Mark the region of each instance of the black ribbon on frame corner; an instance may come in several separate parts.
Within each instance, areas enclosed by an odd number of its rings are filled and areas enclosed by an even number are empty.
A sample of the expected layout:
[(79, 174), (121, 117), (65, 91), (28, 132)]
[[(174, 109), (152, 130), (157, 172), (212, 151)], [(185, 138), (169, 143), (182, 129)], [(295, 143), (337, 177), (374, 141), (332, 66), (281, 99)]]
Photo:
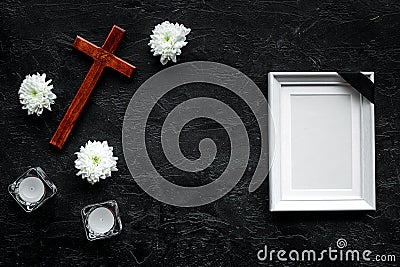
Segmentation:
[(375, 96), (374, 92), (375, 90), (375, 86), (373, 82), (365, 75), (359, 72), (338, 72), (339, 75), (348, 83), (372, 103), (375, 103)]

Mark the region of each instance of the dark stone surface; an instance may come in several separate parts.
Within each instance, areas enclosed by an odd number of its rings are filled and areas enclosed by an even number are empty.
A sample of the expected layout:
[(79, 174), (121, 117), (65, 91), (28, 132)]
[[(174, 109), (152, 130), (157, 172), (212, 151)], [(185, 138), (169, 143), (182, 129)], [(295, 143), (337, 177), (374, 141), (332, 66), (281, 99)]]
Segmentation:
[[(1, 106), (0, 135), (1, 174), (0, 185), (0, 265), (39, 266), (117, 265), (168, 266), (254, 266), (258, 264), (275, 265), (280, 263), (257, 262), (256, 252), (265, 245), (275, 249), (310, 249), (321, 250), (335, 245), (337, 238), (344, 237), (352, 249), (369, 249), (376, 254), (396, 254), (399, 261), (400, 233), (399, 221), (400, 97), (398, 88), (400, 64), (400, 4), (395, 1), (266, 1), (91, 1), (4, 1), (0, 3), (1, 24), (0, 53)], [(179, 208), (161, 204), (142, 191), (131, 177), (123, 158), (121, 140), (123, 115), (131, 97), (143, 82), (164, 67), (151, 54), (147, 45), (152, 28), (163, 20), (177, 21), (191, 28), (188, 46), (184, 48), (178, 62), (198, 60), (216, 61), (235, 67), (250, 77), (266, 93), (268, 71), (374, 71), (376, 75), (376, 174), (377, 212), (329, 212), (271, 214), (268, 210), (268, 182), (254, 193), (249, 195), (247, 188), (251, 177), (247, 174), (230, 193), (214, 203), (199, 208)], [(91, 64), (90, 59), (72, 50), (72, 42), (77, 34), (98, 45), (102, 44), (114, 23), (128, 31), (116, 54), (137, 66), (137, 71), (131, 81), (110, 70), (104, 74), (67, 143), (61, 153), (49, 148), (49, 141)], [(32, 214), (26, 214), (8, 194), (6, 186), (30, 166), (41, 166), (59, 187), (58, 195)], [(92, 186), (75, 175), (74, 154), (88, 139), (107, 140), (114, 147), (119, 170), (113, 177)], [(124, 229), (120, 236), (104, 241), (90, 242), (85, 239), (79, 211), (84, 205), (115, 198), (120, 206)], [(52, 80), (58, 97), (52, 112), (46, 112), (40, 117), (28, 116), (19, 103), (17, 91), (25, 75), (44, 71)], [(198, 136), (182, 135), (189, 145), (183, 153), (194, 156)], [(285, 263), (292, 266), (315, 264), (315, 263)], [(225, 154), (218, 157), (223, 167)], [(341, 265), (327, 262), (319, 266)], [(372, 262), (365, 265), (376, 266)]]

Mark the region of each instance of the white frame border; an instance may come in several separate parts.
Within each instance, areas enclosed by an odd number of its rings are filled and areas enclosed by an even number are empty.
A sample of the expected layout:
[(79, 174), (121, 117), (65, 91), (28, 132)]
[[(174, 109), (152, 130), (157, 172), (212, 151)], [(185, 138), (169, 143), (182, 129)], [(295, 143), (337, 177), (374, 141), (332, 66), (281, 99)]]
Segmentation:
[[(274, 157), (270, 159), (269, 186), (269, 193), (270, 211), (317, 211), (350, 210), (376, 210), (375, 191), (375, 151), (374, 104), (365, 98), (361, 96), (361, 166), (361, 196), (359, 199), (337, 198), (334, 200), (315, 199), (309, 200), (282, 200), (282, 193), (281, 158), (281, 109), (280, 105), (281, 101), (281, 94), (280, 90), (282, 84), (289, 84), (298, 85), (302, 84), (325, 85), (338, 85), (349, 84), (336, 72), (270, 72), (268, 75), (268, 99), (272, 115), (272, 119), (269, 120), (269, 150), (275, 152)], [(374, 83), (374, 72), (361, 72), (365, 75)]]

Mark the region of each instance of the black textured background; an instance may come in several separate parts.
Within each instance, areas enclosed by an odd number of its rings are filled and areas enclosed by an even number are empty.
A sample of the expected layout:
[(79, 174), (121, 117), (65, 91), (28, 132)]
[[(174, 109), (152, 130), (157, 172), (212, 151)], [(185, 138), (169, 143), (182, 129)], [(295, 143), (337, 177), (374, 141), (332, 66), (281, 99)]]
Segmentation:
[[(1, 101), (0, 130), (0, 198), (0, 265), (39, 266), (117, 265), (168, 266), (253, 266), (259, 263), (255, 253), (266, 244), (272, 249), (311, 249), (320, 250), (333, 246), (340, 236), (347, 240), (350, 248), (371, 250), (376, 254), (396, 254), (399, 262), (400, 233), (399, 222), (400, 95), (398, 91), (400, 60), (400, 4), (396, 1), (371, 0), (367, 1), (229, 1), (58, 1), (39, 1), (3, 0), (0, 4), (0, 97)], [(162, 204), (145, 194), (132, 179), (123, 158), (121, 140), (123, 115), (130, 99), (140, 85), (152, 75), (164, 68), (150, 52), (147, 44), (153, 27), (164, 20), (177, 21), (192, 29), (179, 62), (198, 60), (216, 61), (236, 68), (248, 75), (266, 93), (268, 71), (374, 71), (376, 75), (376, 120), (377, 212), (329, 212), (272, 214), (268, 210), (268, 182), (254, 193), (249, 195), (247, 188), (251, 177), (246, 175), (228, 195), (213, 203), (199, 208), (178, 208)], [(128, 31), (116, 54), (137, 66), (133, 79), (127, 79), (111, 70), (104, 74), (62, 152), (50, 149), (48, 143), (91, 64), (90, 59), (72, 50), (72, 42), (77, 34), (98, 45), (102, 44), (114, 23)], [(119, 173), (93, 187), (75, 175), (74, 152), (89, 139), (108, 140), (118, 158)], [(56, 196), (35, 212), (27, 215), (8, 194), (6, 186), (30, 166), (41, 166), (60, 189)], [(114, 198), (119, 203), (124, 228), (121, 235), (105, 241), (92, 242), (86, 241), (79, 211), (84, 205)], [(19, 103), (17, 91), (25, 75), (44, 71), (52, 80), (58, 97), (51, 113), (47, 111), (40, 117), (28, 116)], [(182, 135), (186, 145), (185, 154), (196, 156), (197, 135)], [(219, 127), (204, 121), (199, 121), (194, 127)], [(185, 91), (189, 97), (199, 89), (195, 86)], [(225, 154), (218, 157), (223, 167)], [(216, 139), (226, 137), (222, 130)], [(340, 264), (325, 262), (321, 266)], [(171, 103), (178, 99), (173, 98), (165, 101)], [(285, 263), (296, 267), (300, 263)], [(235, 105), (235, 99), (226, 99)]]

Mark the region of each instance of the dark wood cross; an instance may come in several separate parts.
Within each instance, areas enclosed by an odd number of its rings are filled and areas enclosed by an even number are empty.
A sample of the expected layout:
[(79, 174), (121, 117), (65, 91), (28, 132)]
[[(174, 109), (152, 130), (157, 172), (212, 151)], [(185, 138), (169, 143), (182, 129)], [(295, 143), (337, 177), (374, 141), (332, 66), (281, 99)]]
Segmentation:
[(53, 145), (61, 149), (62, 148), (91, 94), (104, 69), (108, 66), (126, 76), (130, 77), (136, 67), (118, 58), (113, 54), (121, 41), (125, 31), (121, 28), (115, 25), (114, 25), (102, 47), (101, 48), (78, 36), (76, 38), (73, 44), (74, 48), (88, 55), (95, 60), (79, 89), (57, 129), (50, 142)]

